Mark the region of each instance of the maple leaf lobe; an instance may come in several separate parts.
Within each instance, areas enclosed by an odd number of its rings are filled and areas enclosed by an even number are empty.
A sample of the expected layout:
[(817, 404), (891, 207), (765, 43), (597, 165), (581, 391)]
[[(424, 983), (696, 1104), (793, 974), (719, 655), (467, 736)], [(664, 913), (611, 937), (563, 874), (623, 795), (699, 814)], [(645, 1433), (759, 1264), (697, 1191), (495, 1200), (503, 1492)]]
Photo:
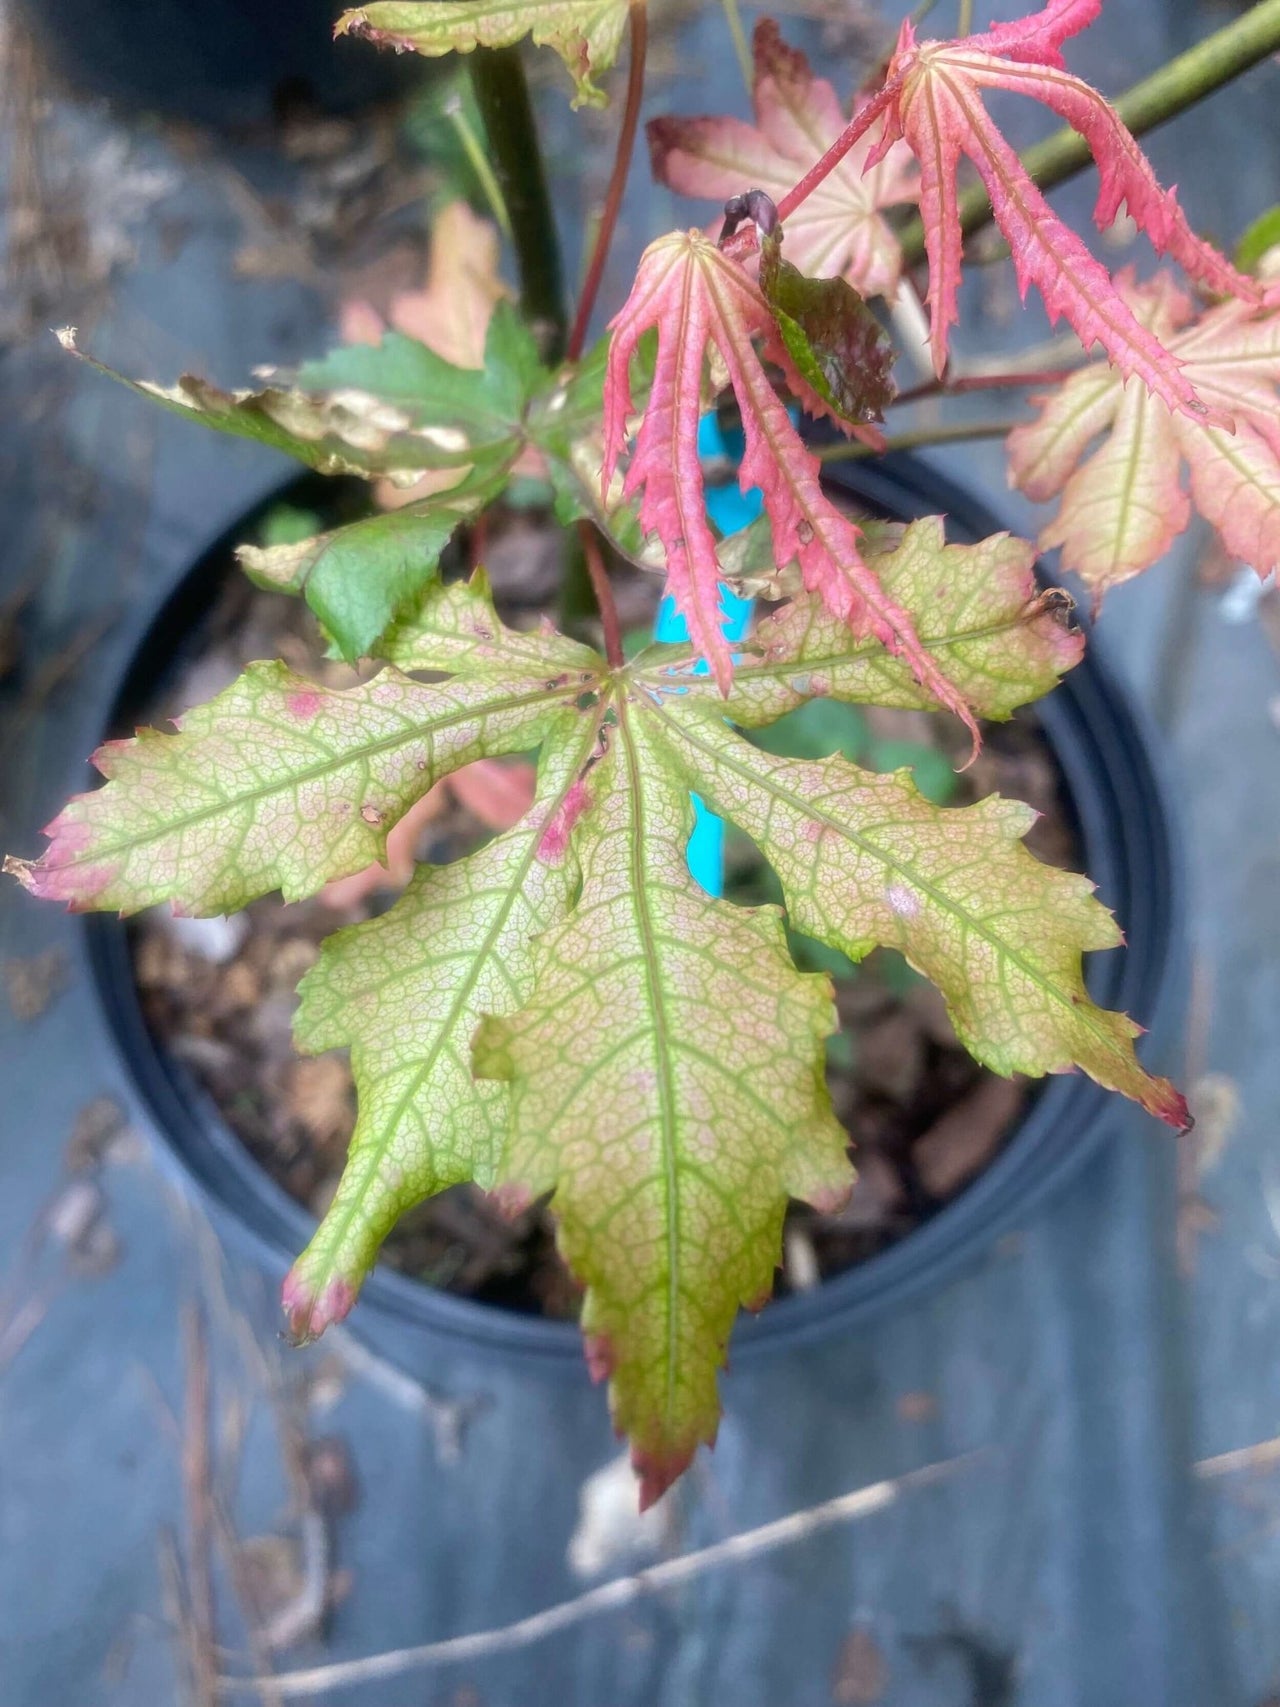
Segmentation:
[[(1061, 548), (1064, 566), (1081, 575), (1099, 598), (1107, 589), (1153, 565), (1185, 528), (1194, 507), (1218, 532), (1227, 550), (1264, 576), (1280, 562), (1280, 305), (1259, 310), (1228, 300), (1198, 312), (1167, 273), (1139, 285), (1131, 268), (1119, 273), (1115, 285), (1135, 315), (1177, 356), (1190, 380), (1207, 399), (1233, 414), (1235, 431), (1229, 435), (1209, 420), (1172, 413), (1160, 399), (1121, 384), (1119, 377), (1098, 362), (1069, 376), (1055, 391), (1032, 399), (1040, 415), (1012, 431), (1008, 443), (1010, 481), (1039, 503), (1061, 496), (1058, 512), (1040, 533), (1042, 549)], [(1184, 465), (1190, 474), (1188, 491), (1180, 477)]]
[(1159, 252), (1170, 254), (1207, 288), (1257, 303), (1261, 290), (1192, 232), (1173, 192), (1162, 189), (1133, 137), (1099, 93), (1061, 69), (1061, 42), (1098, 16), (1095, 5), (1066, 2), (960, 42), (918, 40), (910, 19), (904, 21), (882, 88), (856, 118), (844, 141), (857, 142), (880, 119), (884, 132), (868, 157), (872, 164), (892, 142), (905, 141), (921, 163), (920, 203), (929, 267), (931, 342), (936, 373), (945, 373), (950, 328), (957, 320), (962, 248), (956, 176), (962, 156), (971, 160), (989, 195), (996, 222), (1010, 244), (1021, 293), (1036, 284), (1052, 320), (1065, 317), (1087, 348), (1097, 343), (1126, 376), (1135, 376), (1173, 409), (1208, 418), (1229, 431), (1230, 418), (1206, 405), (1183, 375), (1177, 360), (1135, 319), (1104, 268), (1075, 233), (1059, 219), (991, 119), (982, 100), (984, 91), (1008, 91), (1041, 100), (1085, 137), (1101, 173), (1096, 219), (1110, 225), (1122, 202)]

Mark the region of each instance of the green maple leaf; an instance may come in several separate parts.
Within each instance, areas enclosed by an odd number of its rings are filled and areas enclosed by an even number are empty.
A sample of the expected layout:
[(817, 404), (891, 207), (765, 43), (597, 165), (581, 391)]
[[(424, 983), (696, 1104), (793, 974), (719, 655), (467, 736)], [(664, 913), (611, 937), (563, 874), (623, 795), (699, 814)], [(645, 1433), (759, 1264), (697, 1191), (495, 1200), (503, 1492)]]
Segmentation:
[(829, 981), (797, 972), (790, 961), (777, 908), (742, 909), (706, 896), (690, 877), (684, 852), (693, 818), (689, 795), (656, 749), (642, 701), (624, 688), (614, 691), (608, 753), (587, 779), (575, 849), (582, 866), (582, 891), (574, 911), (535, 944), (534, 994), (518, 1014), (485, 1020), (476, 1039), (476, 1070), (512, 1083), (512, 1133), (501, 1171), (507, 1186), (533, 1196), (553, 1190), (561, 1248), (587, 1289), (582, 1319), (592, 1373), (611, 1378), (614, 1423), (631, 1438), (645, 1506), (658, 1497), (717, 1426), (716, 1374), (738, 1306), (764, 1303), (770, 1291), (788, 1195), (836, 1208), (851, 1186), (846, 1136), (833, 1118), (823, 1076), (823, 1043), (836, 1026)]
[[(576, 364), (567, 367), (532, 400), (527, 418), (530, 437), (542, 454), (553, 495), (556, 519), (565, 527), (580, 519), (590, 519), (622, 556), (641, 566), (662, 571), (666, 564), (661, 552), (647, 552), (636, 500), (623, 497), (621, 479), (615, 477), (606, 491), (602, 491), (604, 389), (609, 343), (606, 336)], [(656, 338), (648, 342), (638, 359), (634, 391), (642, 401), (647, 399), (656, 350)]]
[[(1083, 656), (1084, 636), (1064, 622), (1072, 601), (1058, 589), (1038, 590), (1032, 572), (1036, 554), (1029, 542), (1001, 533), (972, 545), (946, 544), (942, 517), (927, 517), (903, 527), (864, 523), (866, 561), (892, 600), (918, 616), (920, 638), (976, 713), (990, 720), (1006, 720), (1017, 707), (1042, 697)], [(727, 708), (735, 721), (751, 728), (776, 720), (811, 696), (906, 709), (931, 709), (937, 704), (905, 661), (869, 637), (858, 639), (819, 602), (800, 596), (758, 625), (736, 664)], [(687, 673), (687, 691), (704, 697), (716, 693), (706, 678)]]
[(382, 512), (295, 543), (237, 547), (236, 558), (250, 579), (267, 590), (301, 594), (335, 644), (338, 654), (350, 662), (373, 653), (389, 625), (437, 573), (441, 555), (459, 525), (474, 518), (500, 495), (507, 482), (509, 462), (491, 462), (469, 470), (459, 485), (401, 509)]
[(304, 596), (342, 655), (350, 661), (372, 652), (390, 623), (436, 576), (443, 549), (460, 524), (472, 519), (500, 495), (526, 439), (525, 417), (531, 401), (549, 382), (531, 335), (508, 303), (498, 303), (489, 324), (483, 369), (457, 368), (415, 338), (387, 331), (379, 345), (348, 345), (302, 367), (291, 381), (256, 391), (226, 392), (197, 377), (184, 376), (172, 389), (130, 380), (77, 351), (71, 331), (59, 334), (66, 348), (102, 372), (161, 405), (211, 428), (271, 446), (326, 474), (386, 477), (407, 488), (434, 472), (442, 489), (398, 512), (376, 515), (299, 543), (239, 548), (239, 562), (259, 585)]
[(432, 57), (484, 47), (510, 46), (529, 34), (537, 45), (549, 45), (560, 55), (576, 83), (573, 105), (604, 105), (607, 97), (593, 79), (614, 64), (626, 25), (628, 0), (442, 0), (381, 0), (346, 11), (339, 19), (334, 33), (364, 36), (383, 45)]
[(468, 583), (451, 583), (446, 595), (427, 596), (416, 610), (392, 626), (378, 648), (379, 656), (405, 671), (429, 671), (466, 676), (469, 680), (489, 680), (499, 687), (516, 677), (532, 677), (546, 681), (550, 692), (561, 675), (585, 682), (599, 673), (600, 659), (595, 649), (557, 633), (547, 625), (531, 632), (507, 628), (496, 616), (486, 573), (478, 569)]
[[(144, 728), (135, 739), (108, 742), (93, 756), (108, 785), (74, 798), (49, 828), (50, 845), (38, 861), (7, 864), (32, 893), (72, 906), (129, 913), (170, 899), (187, 914), (212, 915), (235, 909), (276, 888), (290, 901), (381, 859), (391, 827), (436, 780), (478, 757), (524, 751), (538, 744), (557, 712), (579, 692), (578, 679), (526, 656), (505, 673), (461, 661), (445, 683), (422, 684), (390, 666), (369, 682), (342, 691), (316, 684), (278, 662), (253, 664), (215, 700), (184, 715), (173, 735)], [(424, 610), (475, 605), (471, 589), (437, 585), (427, 590)], [(490, 634), (499, 642), (503, 630), (489, 607)]]
[(969, 808), (940, 809), (923, 800), (906, 770), (878, 776), (837, 757), (815, 762), (779, 758), (743, 741), (704, 701), (670, 702), (658, 715), (667, 757), (716, 810), (758, 841), (782, 882), (792, 926), (859, 961), (875, 946), (893, 947), (941, 989), (958, 1036), (974, 1056), (1000, 1074), (1042, 1075), (1081, 1066), (1092, 1078), (1178, 1125), (1186, 1111), (1170, 1086), (1145, 1074), (1132, 1050), (1140, 1029), (1122, 1015), (1107, 1013), (1088, 1001), (1079, 952), (1115, 947), (1122, 939), (1113, 919), (1096, 901), (1088, 879), (1040, 864), (1020, 843), (1036, 819), (1032, 807), (993, 796)]
[(470, 1180), (488, 1188), (495, 1183), (510, 1114), (504, 1088), (472, 1078), (469, 1044), (483, 1015), (507, 1012), (529, 998), (533, 985), (531, 940), (568, 912), (575, 872), (558, 826), (595, 733), (590, 719), (571, 714), (563, 739), (549, 741), (534, 807), (515, 828), (450, 866), (421, 865), (405, 894), (387, 914), (333, 935), (300, 986), (301, 1004), (294, 1025), (295, 1041), (308, 1054), (349, 1045), (359, 1096), (359, 1116), (339, 1188), (320, 1226), (286, 1281), (284, 1301), (293, 1337), (307, 1340), (347, 1312), (384, 1239), (404, 1210), (450, 1185)]
[[(296, 895), (370, 860), (391, 819), (437, 775), (477, 755), (542, 745), (537, 800), (515, 829), (455, 866), (426, 869), (390, 914), (335, 937), (304, 984), (298, 1036), (305, 1048), (351, 1046), (362, 1106), (350, 1161), (334, 1206), (291, 1275), (285, 1300), (295, 1333), (310, 1334), (348, 1310), (395, 1215), (440, 1186), (471, 1176), (517, 1205), (549, 1191), (564, 1254), (586, 1285), (583, 1320), (592, 1372), (609, 1378), (614, 1419), (630, 1436), (646, 1502), (656, 1497), (717, 1427), (716, 1375), (736, 1310), (767, 1296), (788, 1195), (831, 1207), (850, 1183), (844, 1137), (829, 1108), (822, 1065), (835, 1014), (828, 980), (791, 965), (778, 908), (745, 909), (705, 895), (687, 870), (691, 788), (755, 840), (782, 882), (791, 926), (857, 960), (878, 944), (894, 947), (940, 987), (960, 1037), (997, 1072), (1038, 1074), (1078, 1067), (1176, 1125), (1186, 1121), (1181, 1098), (1137, 1063), (1132, 1023), (1088, 1000), (1081, 954), (1115, 944), (1119, 933), (1083, 878), (1040, 865), (1021, 845), (1031, 810), (996, 798), (959, 810), (930, 805), (903, 772), (876, 776), (837, 757), (812, 763), (757, 749), (725, 719), (757, 727), (820, 694), (911, 705), (928, 699), (908, 668), (855, 638), (808, 595), (762, 627), (739, 667), (727, 705), (695, 674), (692, 649), (656, 648), (617, 671), (574, 641), (503, 629), (480, 581), (435, 589), (389, 632), (384, 649), (404, 666), (444, 676), (426, 685), (390, 668), (366, 686), (339, 695), (262, 665), (170, 736), (146, 735), (108, 750), (109, 785), (66, 809), (42, 861), (8, 863), (32, 890), (80, 905), (126, 909), (172, 895), (193, 912), (238, 904), (276, 883)], [(1025, 545), (986, 541), (991, 579), (939, 599), (937, 584), (967, 567), (928, 522), (903, 533), (880, 567), (975, 706), (1003, 716), (1074, 661), (1078, 646), (1034, 587)]]

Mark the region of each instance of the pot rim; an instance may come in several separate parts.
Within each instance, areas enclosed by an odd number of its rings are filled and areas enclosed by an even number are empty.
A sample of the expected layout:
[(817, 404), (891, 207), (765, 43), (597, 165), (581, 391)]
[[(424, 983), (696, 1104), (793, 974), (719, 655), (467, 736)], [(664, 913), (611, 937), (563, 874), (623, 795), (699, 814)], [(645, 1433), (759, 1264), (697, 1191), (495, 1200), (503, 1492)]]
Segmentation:
[[(1088, 987), (1094, 999), (1127, 1012), (1150, 1031), (1167, 1019), (1184, 877), (1150, 723), (1110, 673), (1091, 632), (1084, 661), (1035, 710), (1061, 771), (1084, 849), (1084, 867), (1122, 924), (1129, 946), (1089, 956)], [(1123, 1100), (1076, 1072), (1047, 1079), (994, 1160), (929, 1220), (888, 1248), (806, 1292), (775, 1300), (758, 1316), (739, 1315), (729, 1343), (734, 1359), (794, 1348), (891, 1309), (936, 1286), (979, 1257), (1062, 1186), (1121, 1122)], [(194, 1187), (230, 1236), (267, 1267), (283, 1273), (314, 1230), (316, 1221), (250, 1154), (193, 1075), (163, 1054), (143, 1021), (124, 924), (114, 917), (84, 914), (80, 943), (123, 1071), (185, 1187)], [(347, 1329), (414, 1373), (422, 1366), (407, 1342), (423, 1335), (581, 1373), (579, 1326), (457, 1297), (379, 1264), (366, 1280)], [(897, 454), (873, 463), (831, 464), (823, 477), (902, 520), (944, 512), (957, 538), (981, 537), (1000, 530), (1000, 521), (979, 495), (964, 491), (919, 458)], [(195, 556), (184, 561), (141, 616), (111, 696), (107, 732), (112, 732), (157, 676), (148, 656), (184, 617), (188, 627), (213, 594), (215, 568), (252, 519), (252, 509)], [(260, 515), (282, 496), (278, 488), (253, 508)], [(293, 494), (317, 480), (304, 475), (282, 489)]]

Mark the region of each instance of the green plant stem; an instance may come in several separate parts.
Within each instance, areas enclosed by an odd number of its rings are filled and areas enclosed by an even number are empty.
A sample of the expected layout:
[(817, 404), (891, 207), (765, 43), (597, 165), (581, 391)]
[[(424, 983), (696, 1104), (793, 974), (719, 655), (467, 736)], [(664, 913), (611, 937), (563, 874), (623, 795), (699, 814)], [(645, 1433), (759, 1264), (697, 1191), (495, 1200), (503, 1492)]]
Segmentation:
[(644, 90), (648, 33), (647, 6), (644, 0), (632, 0), (629, 10), (630, 52), (627, 94), (606, 200), (596, 232), (576, 314), (568, 340), (567, 358), (576, 362), (582, 354), (617, 222), (632, 160)]
[(545, 360), (553, 364), (563, 356), (566, 336), (565, 298), (560, 250), (528, 89), (518, 49), (477, 49), (470, 67), (474, 94), (485, 129), (497, 179), (509, 215), (520, 277), (522, 313), (538, 334)]
[(881, 448), (852, 441), (845, 441), (820, 449), (816, 454), (822, 463), (865, 459), (882, 454), (890, 454), (934, 446), (1004, 437), (1020, 422), (1016, 418), (997, 421), (955, 424), (911, 430), (886, 439)]
[[(1280, 0), (1260, 0), (1250, 10), (1125, 91), (1111, 104), (1134, 136), (1140, 136), (1179, 115), (1280, 49)], [(1020, 155), (1021, 162), (1034, 182), (1044, 191), (1069, 180), (1093, 162), (1086, 140), (1070, 127), (1064, 127)], [(959, 198), (960, 223), (965, 235), (972, 235), (990, 222), (993, 210), (982, 186), (970, 186)], [(916, 218), (900, 233), (905, 263), (913, 266), (925, 254), (923, 225)]]
[(738, 0), (722, 0), (722, 4), (747, 93), (752, 95), (754, 80), (752, 58), (741, 16)]
[(956, 34), (958, 38), (968, 37), (972, 33), (974, 0), (959, 0)]

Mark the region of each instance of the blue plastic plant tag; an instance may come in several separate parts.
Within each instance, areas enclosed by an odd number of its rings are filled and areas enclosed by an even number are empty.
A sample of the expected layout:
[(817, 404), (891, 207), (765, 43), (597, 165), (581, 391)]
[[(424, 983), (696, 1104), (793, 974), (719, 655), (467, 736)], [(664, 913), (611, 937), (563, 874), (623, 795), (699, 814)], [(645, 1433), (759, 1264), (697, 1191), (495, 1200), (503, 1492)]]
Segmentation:
[[(723, 893), (724, 823), (694, 794), (695, 823), (688, 847), (688, 863), (695, 880), (711, 895)], [(735, 481), (706, 488), (706, 508), (712, 520), (725, 536), (743, 530), (763, 512), (763, 497), (756, 487), (743, 494)], [(736, 465), (744, 450), (741, 429), (725, 434), (714, 412), (700, 422), (698, 449), (704, 459), (726, 460)], [(721, 587), (722, 630), (731, 642), (744, 638), (754, 603)], [(688, 639), (687, 625), (669, 597), (663, 599), (655, 627), (655, 638), (666, 643)], [(705, 663), (698, 664), (699, 674), (708, 671)]]

